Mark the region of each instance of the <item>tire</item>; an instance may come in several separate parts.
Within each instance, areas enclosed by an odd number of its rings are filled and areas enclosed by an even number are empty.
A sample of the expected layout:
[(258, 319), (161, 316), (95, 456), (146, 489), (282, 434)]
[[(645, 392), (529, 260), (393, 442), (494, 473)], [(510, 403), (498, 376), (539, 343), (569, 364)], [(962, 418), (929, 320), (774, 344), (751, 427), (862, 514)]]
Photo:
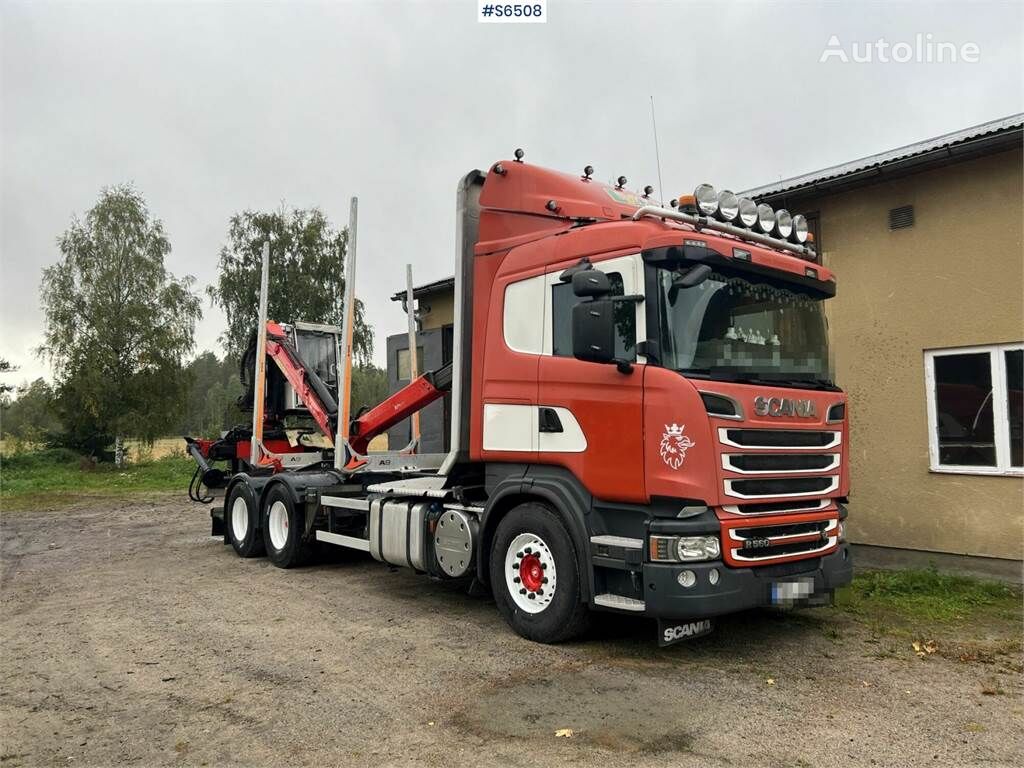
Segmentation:
[(224, 508), (224, 519), (227, 538), (237, 554), (244, 558), (260, 557), (265, 553), (259, 518), (258, 503), (254, 491), (247, 483), (239, 482), (233, 486), (227, 498)]
[(589, 626), (589, 608), (581, 601), (580, 570), (570, 535), (561, 521), (550, 508), (538, 503), (530, 502), (514, 507), (499, 523), (492, 541), (489, 568), (491, 587), (499, 611), (514, 631), (522, 637), (541, 643), (557, 643), (582, 635)]
[(310, 542), (304, 540), (305, 530), (304, 516), (297, 510), (289, 490), (279, 483), (270, 486), (264, 496), (262, 516), (265, 548), (268, 559), (278, 567), (286, 569), (302, 565), (310, 559), (312, 548)]

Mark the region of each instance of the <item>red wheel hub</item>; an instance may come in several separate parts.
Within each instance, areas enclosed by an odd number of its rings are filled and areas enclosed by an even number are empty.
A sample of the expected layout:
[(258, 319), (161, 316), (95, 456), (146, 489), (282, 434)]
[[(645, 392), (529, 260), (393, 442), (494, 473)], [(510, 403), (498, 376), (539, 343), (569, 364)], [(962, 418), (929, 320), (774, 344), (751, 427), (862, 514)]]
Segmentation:
[(540, 559), (537, 554), (527, 554), (522, 559), (519, 566), (519, 576), (524, 587), (531, 592), (536, 592), (542, 587), (544, 574)]

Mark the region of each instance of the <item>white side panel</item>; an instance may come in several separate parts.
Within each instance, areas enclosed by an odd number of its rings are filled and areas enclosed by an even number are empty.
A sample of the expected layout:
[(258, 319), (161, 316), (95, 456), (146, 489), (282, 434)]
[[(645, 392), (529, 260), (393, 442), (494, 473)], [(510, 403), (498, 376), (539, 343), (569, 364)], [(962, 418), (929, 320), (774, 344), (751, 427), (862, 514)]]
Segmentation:
[(543, 452), (568, 452), (577, 453), (585, 451), (587, 447), (587, 440), (577, 420), (569, 409), (562, 407), (552, 407), (558, 416), (559, 420), (562, 425), (563, 431), (559, 433), (549, 432), (539, 432), (539, 450)]
[(536, 406), (529, 405), (496, 404), (484, 403), (483, 449), (497, 451), (538, 451), (538, 410)]
[(544, 318), (542, 311), (544, 304), (545, 277), (541, 275), (509, 284), (505, 291), (503, 313), (503, 332), (506, 345), (513, 351), (532, 354), (541, 354), (544, 344)]

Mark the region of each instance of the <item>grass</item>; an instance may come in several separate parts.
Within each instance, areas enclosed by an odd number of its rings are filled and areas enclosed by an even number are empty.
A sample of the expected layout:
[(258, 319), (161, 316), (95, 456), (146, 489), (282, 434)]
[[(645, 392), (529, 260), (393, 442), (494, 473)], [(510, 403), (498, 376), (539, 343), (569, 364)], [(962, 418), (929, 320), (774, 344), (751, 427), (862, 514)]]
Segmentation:
[(994, 619), (1016, 621), (1021, 617), (1021, 589), (1005, 584), (930, 570), (869, 571), (858, 574), (851, 585), (837, 593), (837, 608), (861, 616), (875, 616), (895, 614), (911, 621), (934, 623), (957, 623), (983, 615)]
[(119, 470), (111, 464), (95, 464), (71, 451), (60, 449), (52, 449), (4, 456), (0, 461), (0, 495), (4, 508), (22, 507), (46, 493), (48, 502), (52, 502), (54, 496), (102, 495), (146, 491), (179, 491), (184, 495), (195, 465), (191, 459), (180, 456), (167, 456), (157, 459), (141, 460)]

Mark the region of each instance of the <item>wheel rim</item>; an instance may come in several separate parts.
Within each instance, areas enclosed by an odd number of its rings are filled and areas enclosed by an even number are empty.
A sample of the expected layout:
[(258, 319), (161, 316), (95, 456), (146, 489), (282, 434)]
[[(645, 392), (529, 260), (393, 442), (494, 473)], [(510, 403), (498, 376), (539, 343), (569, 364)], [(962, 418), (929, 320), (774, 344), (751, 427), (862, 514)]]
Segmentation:
[(544, 610), (552, 602), (556, 588), (556, 570), (553, 556), (546, 542), (534, 533), (521, 533), (514, 538), (507, 549), (505, 559), (505, 574), (507, 589), (516, 606), (527, 613), (536, 614)]
[(243, 497), (239, 497), (234, 500), (231, 510), (231, 517), (232, 533), (237, 542), (243, 542), (248, 532), (249, 522), (249, 512), (247, 502)]
[(268, 526), (271, 543), (276, 550), (282, 550), (287, 543), (289, 530), (288, 511), (286, 505), (281, 501), (275, 501), (270, 508), (268, 519)]

